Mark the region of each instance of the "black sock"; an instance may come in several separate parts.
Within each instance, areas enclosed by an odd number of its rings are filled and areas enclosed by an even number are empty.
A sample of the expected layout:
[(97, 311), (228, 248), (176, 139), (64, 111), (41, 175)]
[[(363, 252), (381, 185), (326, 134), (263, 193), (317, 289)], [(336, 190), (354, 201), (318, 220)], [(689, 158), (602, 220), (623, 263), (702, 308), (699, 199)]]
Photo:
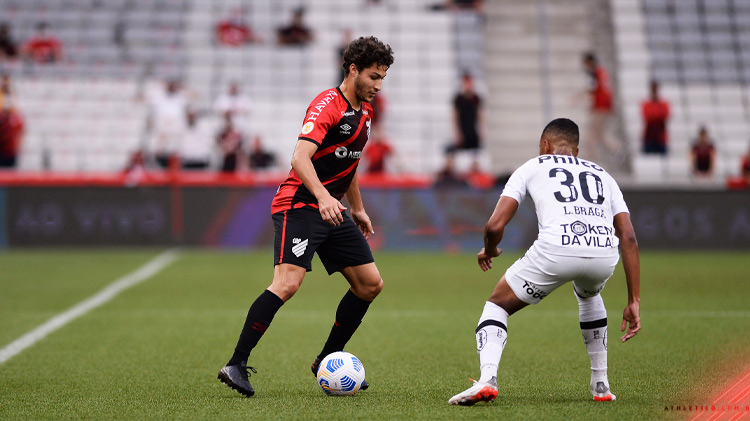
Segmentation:
[(341, 300), (337, 309), (335, 322), (323, 349), (317, 358), (323, 359), (327, 355), (333, 352), (342, 351), (360, 324), (372, 301), (361, 300), (350, 289)]
[(283, 300), (269, 290), (265, 290), (254, 302), (249, 309), (245, 322), (233, 355), (226, 365), (237, 365), (242, 362), (246, 362), (249, 357), (251, 351), (256, 345), (270, 324), (279, 308), (284, 304)]

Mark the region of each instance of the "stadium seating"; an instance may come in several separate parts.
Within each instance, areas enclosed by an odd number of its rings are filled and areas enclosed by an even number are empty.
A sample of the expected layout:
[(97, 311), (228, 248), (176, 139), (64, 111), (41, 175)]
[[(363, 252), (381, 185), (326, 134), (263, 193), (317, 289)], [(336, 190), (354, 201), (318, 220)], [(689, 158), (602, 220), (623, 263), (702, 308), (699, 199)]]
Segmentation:
[[(618, 101), (618, 116), (633, 159), (634, 181), (690, 183), (689, 146), (699, 126), (706, 123), (717, 144), (719, 158), (717, 183), (737, 172), (739, 156), (747, 150), (750, 132), (750, 8), (743, 0), (621, 0), (519, 2), (512, 0), (485, 1), (485, 15), (435, 10), (436, 0), (383, 0), (379, 2), (331, 0), (59, 0), (0, 0), (0, 7), (17, 41), (33, 36), (35, 24), (43, 20), (64, 43), (65, 61), (54, 65), (0, 64), (1, 70), (12, 72), (20, 104), (27, 118), (27, 132), (20, 161), (21, 170), (120, 170), (144, 141), (148, 111), (144, 98), (167, 78), (181, 78), (194, 95), (196, 108), (210, 112), (214, 100), (233, 81), (239, 81), (254, 103), (250, 117), (239, 123), (248, 133), (260, 135), (279, 156), (290, 155), (304, 108), (315, 93), (338, 84), (338, 49), (344, 28), (351, 28), (354, 35), (374, 34), (394, 47), (396, 62), (385, 81), (383, 94), (387, 99), (386, 131), (397, 151), (401, 171), (433, 173), (442, 166), (444, 146), (453, 141), (451, 100), (458, 87), (459, 73), (468, 68), (478, 79), (478, 87), (486, 100), (487, 130), (485, 167), (495, 174), (508, 173), (535, 153), (540, 127), (552, 117), (568, 116), (585, 128), (587, 117), (586, 102), (573, 99), (587, 87), (580, 60), (582, 51), (595, 50), (611, 73)], [(670, 154), (664, 159), (651, 159), (640, 154), (640, 101), (646, 97), (650, 78), (662, 80), (662, 92), (672, 105)], [(265, 42), (237, 48), (216, 46), (213, 35), (213, 25), (239, 7), (249, 23)], [(294, 7), (306, 6), (305, 22), (315, 31), (315, 41), (305, 48), (280, 47), (275, 44), (276, 29), (288, 22)], [(217, 131), (221, 119), (207, 112), (208, 125)]]
[[(717, 166), (714, 184), (721, 185), (726, 177), (738, 174), (740, 155), (747, 150), (750, 135), (747, 85), (750, 81), (750, 67), (745, 59), (749, 53), (750, 11), (747, 2), (732, 0), (690, 0), (671, 2), (656, 0), (625, 0), (612, 3), (614, 9), (613, 18), (617, 23), (616, 37), (619, 56), (619, 75), (628, 140), (635, 158), (634, 167), (640, 178), (672, 183), (691, 182), (689, 160), (690, 146), (701, 124), (707, 127), (717, 146)], [(670, 139), (668, 156), (664, 160), (640, 155), (640, 148), (642, 124), (639, 105), (647, 95), (648, 80), (653, 78), (662, 82), (662, 96), (671, 102), (672, 114), (669, 127)], [(634, 64), (629, 58), (639, 50), (645, 53), (646, 62)]]
[[(428, 0), (412, 0), (369, 5), (366, 1), (231, 0), (203, 1), (177, 0), (64, 0), (60, 2), (0, 0), (0, 9), (8, 11), (15, 39), (24, 40), (32, 35), (36, 22), (49, 22), (51, 32), (64, 42), (65, 61), (44, 67), (21, 63), (10, 68), (29, 128), (19, 163), (22, 170), (50, 169), (60, 171), (122, 169), (130, 154), (143, 144), (148, 108), (143, 99), (166, 78), (181, 78), (194, 96), (197, 109), (209, 111), (214, 100), (233, 81), (239, 81), (254, 103), (250, 118), (239, 123), (250, 133), (261, 135), (268, 146), (282, 156), (290, 155), (304, 110), (314, 94), (338, 84), (337, 50), (344, 27), (352, 28), (354, 36), (373, 34), (393, 45), (397, 64), (389, 71), (383, 92), (388, 102), (386, 126), (406, 171), (431, 172), (440, 164), (443, 148), (451, 131), (450, 101), (458, 83), (453, 15), (445, 11), (432, 11)], [(241, 6), (250, 25), (265, 43), (238, 48), (216, 46), (213, 36), (214, 24)], [(294, 7), (306, 6), (305, 22), (315, 31), (315, 42), (305, 48), (282, 48), (275, 44), (275, 30), (288, 22)], [(218, 129), (220, 117), (208, 115), (209, 125)]]
[(585, 104), (573, 105), (575, 95), (587, 88), (581, 64), (581, 54), (592, 47), (587, 2), (570, 1), (538, 2), (521, 2), (510, 0), (487, 1), (486, 50), (487, 82), (490, 94), (488, 99), (487, 148), (493, 164), (493, 172), (500, 174), (510, 172), (538, 152), (538, 142), (541, 128), (554, 117), (564, 116), (573, 119), (583, 126), (587, 120)]
[(20, 170), (87, 171), (123, 170), (130, 154), (139, 148), (146, 120), (146, 106), (136, 100), (149, 78), (182, 77), (185, 54), (180, 45), (188, 3), (184, 0), (141, 1), (119, 0), (65, 0), (56, 2), (0, 0), (0, 8), (10, 16), (14, 38), (23, 41), (32, 36), (37, 22), (49, 23), (49, 33), (59, 38), (64, 44), (64, 61), (49, 65), (37, 65), (27, 62), (16, 63), (5, 70), (13, 74), (20, 107), (26, 117), (26, 133), (19, 162)]

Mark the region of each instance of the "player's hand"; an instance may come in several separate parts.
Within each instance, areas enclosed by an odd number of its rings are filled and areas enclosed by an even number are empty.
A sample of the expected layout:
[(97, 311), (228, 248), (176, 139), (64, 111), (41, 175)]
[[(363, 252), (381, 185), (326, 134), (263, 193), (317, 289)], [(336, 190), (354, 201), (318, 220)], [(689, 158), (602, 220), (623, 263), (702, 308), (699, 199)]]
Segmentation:
[(639, 302), (631, 302), (625, 308), (623, 314), (623, 319), (621, 327), (621, 331), (625, 331), (627, 326), (627, 333), (620, 339), (623, 343), (636, 335), (641, 328), (639, 309)]
[(333, 226), (338, 226), (344, 221), (341, 212), (347, 209), (341, 203), (341, 202), (329, 195), (318, 200), (319, 211), (322, 218), (324, 220)]
[(374, 230), (371, 221), (369, 217), (364, 210), (355, 211), (353, 210), (351, 214), (353, 220), (357, 226), (361, 231), (366, 239), (369, 239), (372, 234), (374, 234)]
[(480, 267), (484, 272), (492, 268), (492, 258), (499, 256), (502, 252), (501, 248), (496, 248), (487, 252), (483, 247), (477, 256), (478, 260), (478, 263)]

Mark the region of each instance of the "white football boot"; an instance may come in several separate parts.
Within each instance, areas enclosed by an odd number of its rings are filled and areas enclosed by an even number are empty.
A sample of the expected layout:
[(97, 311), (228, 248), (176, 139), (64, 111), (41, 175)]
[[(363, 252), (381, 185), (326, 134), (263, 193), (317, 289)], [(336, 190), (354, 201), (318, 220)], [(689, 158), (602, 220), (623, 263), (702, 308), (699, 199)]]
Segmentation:
[(603, 382), (597, 382), (596, 385), (591, 384), (591, 390), (593, 397), (594, 401), (601, 401), (599, 402), (608, 401), (615, 401), (616, 397), (610, 390), (608, 386)]
[(452, 397), (449, 401), (450, 404), (468, 406), (473, 405), (478, 402), (489, 401), (494, 401), (498, 394), (497, 382), (495, 377), (492, 377), (489, 382), (480, 382), (474, 381), (473, 386), (462, 392)]

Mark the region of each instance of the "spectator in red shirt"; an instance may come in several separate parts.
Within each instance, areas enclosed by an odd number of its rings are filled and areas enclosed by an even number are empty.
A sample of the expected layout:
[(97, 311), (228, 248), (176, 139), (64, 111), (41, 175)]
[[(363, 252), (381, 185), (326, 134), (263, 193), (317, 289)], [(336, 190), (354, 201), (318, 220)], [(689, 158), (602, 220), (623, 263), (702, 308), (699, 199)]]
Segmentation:
[(39, 64), (52, 63), (61, 61), (63, 57), (63, 44), (58, 38), (47, 34), (48, 24), (44, 22), (37, 23), (37, 34), (28, 40), (24, 45), (22, 49), (22, 55)]
[(258, 37), (244, 20), (242, 9), (235, 9), (228, 18), (218, 22), (215, 27), (215, 36), (218, 44), (229, 46), (241, 46), (250, 43), (259, 43), (263, 41)]
[(364, 150), (365, 159), (367, 163), (367, 167), (366, 172), (370, 174), (381, 174), (385, 172), (386, 168), (386, 159), (392, 154), (393, 149), (384, 137), (376, 135), (369, 141)]
[(6, 74), (0, 80), (0, 169), (13, 168), (15, 167), (24, 130), (24, 119), (19, 110), (15, 107), (10, 86), (10, 76)]
[(385, 95), (381, 90), (373, 99), (370, 103), (373, 108), (373, 114), (371, 117), (371, 123), (373, 131), (379, 133), (384, 129), (382, 129), (387, 106), (387, 99)]
[(670, 111), (669, 102), (659, 97), (659, 83), (656, 81), (652, 81), (650, 86), (651, 94), (650, 98), (644, 101), (641, 106), (644, 128), (642, 139), (643, 143), (643, 152), (647, 154), (659, 154), (666, 155), (668, 138), (667, 129), (667, 122), (670, 116)]
[(715, 157), (715, 146), (709, 135), (706, 127), (702, 126), (699, 131), (698, 137), (693, 144), (691, 151), (694, 175), (698, 176), (709, 177), (713, 174)]
[(604, 67), (600, 66), (595, 55), (591, 52), (584, 54), (583, 61), (586, 72), (591, 80), (588, 91), (591, 101), (591, 110), (587, 135), (583, 140), (588, 144), (580, 150), (589, 155), (585, 158), (598, 162), (600, 158), (600, 147), (603, 146), (609, 156), (620, 158), (622, 148), (619, 142), (613, 138), (609, 131), (613, 108), (613, 99), (607, 71)]

